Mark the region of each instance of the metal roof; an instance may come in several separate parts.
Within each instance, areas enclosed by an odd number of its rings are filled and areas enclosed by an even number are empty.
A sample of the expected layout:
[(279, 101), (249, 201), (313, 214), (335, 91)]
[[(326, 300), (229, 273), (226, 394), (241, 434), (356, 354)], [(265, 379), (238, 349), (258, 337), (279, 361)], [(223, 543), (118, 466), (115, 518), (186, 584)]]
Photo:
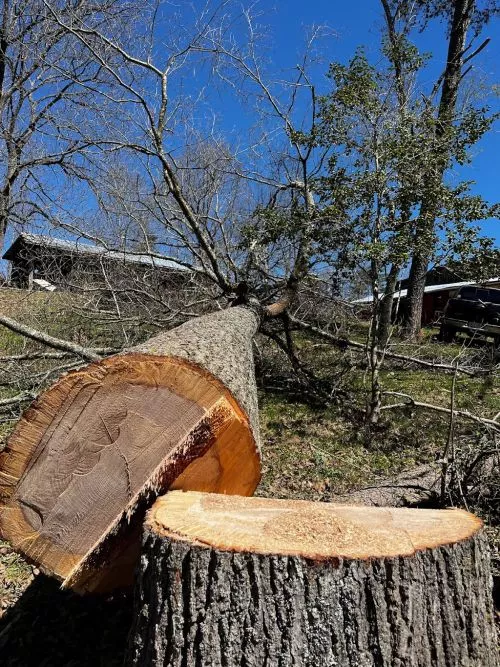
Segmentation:
[[(462, 287), (470, 286), (474, 285), (481, 286), (491, 283), (500, 283), (500, 278), (493, 278), (480, 282), (474, 281), (470, 281), (433, 285), (425, 287), (423, 292), (430, 293), (459, 289)], [(370, 295), (351, 302), (358, 305), (373, 303), (373, 295)], [(394, 293), (394, 299), (406, 298), (408, 290), (405, 288)]]
[(3, 255), (3, 259), (12, 260), (15, 255), (14, 247), (23, 241), (32, 246), (52, 248), (80, 254), (85, 254), (97, 256), (102, 256), (114, 260), (151, 266), (153, 267), (168, 268), (178, 270), (187, 270), (187, 268), (172, 260), (146, 254), (129, 252), (118, 250), (110, 250), (104, 247), (91, 244), (86, 240), (79, 239), (74, 241), (43, 235), (27, 233), (21, 233)]

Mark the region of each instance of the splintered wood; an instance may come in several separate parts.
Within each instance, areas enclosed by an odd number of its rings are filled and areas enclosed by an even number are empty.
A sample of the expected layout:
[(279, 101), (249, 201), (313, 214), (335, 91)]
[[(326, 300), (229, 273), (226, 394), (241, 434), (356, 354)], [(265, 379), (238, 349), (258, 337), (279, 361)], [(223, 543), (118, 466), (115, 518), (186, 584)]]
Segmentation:
[(140, 529), (135, 518), (143, 516), (146, 502), (170, 487), (252, 495), (260, 476), (259, 457), (247, 418), (230, 393), (220, 382), (196, 365), (184, 360), (137, 353), (113, 357), (68, 375), (46, 392), (24, 415), (0, 458), (0, 529), (2, 536), (45, 571), (62, 579), (64, 584), (84, 590), (106, 588), (123, 583), (120, 579), (130, 578), (138, 550)]

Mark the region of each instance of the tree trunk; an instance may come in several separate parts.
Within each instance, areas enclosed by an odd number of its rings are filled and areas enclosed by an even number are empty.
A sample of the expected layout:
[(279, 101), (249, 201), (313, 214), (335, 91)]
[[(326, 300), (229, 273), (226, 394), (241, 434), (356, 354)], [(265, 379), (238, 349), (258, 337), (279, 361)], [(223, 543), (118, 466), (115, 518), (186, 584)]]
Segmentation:
[(260, 478), (259, 439), (256, 390), (251, 341), (259, 325), (259, 316), (248, 308), (237, 307), (192, 320), (173, 330), (157, 336), (123, 354), (113, 356), (66, 375), (39, 397), (23, 416), (0, 458), (0, 533), (46, 573), (62, 579), (63, 585), (82, 590), (101, 590), (132, 582), (133, 569), (139, 553), (141, 527), (145, 511), (157, 495), (171, 488), (252, 495)]
[(416, 247), (412, 259), (408, 289), (409, 312), (405, 328), (409, 339), (416, 340), (421, 327), (422, 307), (427, 270), (433, 254), (435, 243), (435, 222), (439, 208), (439, 201), (436, 201), (436, 185), (441, 185), (450, 157), (449, 137), (453, 122), (462, 75), (463, 60), (468, 31), (470, 26), (475, 5), (475, 0), (454, 0), (448, 43), (447, 60), (444, 74), (436, 125), (436, 134), (437, 144), (435, 152), (430, 161), (432, 172), (427, 176), (428, 186), (421, 207), (421, 228), (416, 231)]
[(497, 664), (488, 551), (479, 519), (461, 510), (421, 510), (353, 507), (330, 504), (172, 492), (157, 501), (148, 515), (136, 596), (136, 615), (130, 638), (126, 666), (257, 667), (431, 667), (493, 667)]
[(380, 302), (377, 335), (379, 349), (383, 350), (386, 346), (389, 340), (392, 322), (392, 316), (394, 301), (394, 297), (397, 285), (399, 270), (399, 266), (393, 265), (386, 280), (384, 295)]
[(429, 262), (429, 257), (422, 253), (413, 255), (410, 272), (407, 296), (408, 300), (408, 314), (405, 326), (405, 330), (407, 335), (410, 340), (416, 340), (420, 331), (422, 324), (422, 313), (426, 279)]

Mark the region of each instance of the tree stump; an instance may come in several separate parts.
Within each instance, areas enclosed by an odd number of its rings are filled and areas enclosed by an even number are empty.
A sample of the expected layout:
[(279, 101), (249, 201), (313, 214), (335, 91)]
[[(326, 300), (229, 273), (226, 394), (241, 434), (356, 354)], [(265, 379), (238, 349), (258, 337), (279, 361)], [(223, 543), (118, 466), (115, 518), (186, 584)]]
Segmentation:
[(134, 627), (131, 632), (127, 666), (260, 667), (493, 667), (497, 665), (488, 550), (479, 519), (462, 510), (421, 510), (333, 505), (311, 502), (232, 497), (208, 494), (173, 492), (157, 500), (147, 517), (137, 591)]
[(0, 458), (0, 534), (45, 572), (78, 590), (103, 590), (132, 582), (134, 566), (138, 558), (144, 513), (158, 495), (171, 488), (251, 495), (260, 479), (260, 469), (257, 403), (251, 340), (259, 325), (259, 317), (249, 309), (237, 307), (190, 321), (171, 331), (162, 333), (123, 354), (105, 359), (66, 375), (39, 397), (23, 416)]

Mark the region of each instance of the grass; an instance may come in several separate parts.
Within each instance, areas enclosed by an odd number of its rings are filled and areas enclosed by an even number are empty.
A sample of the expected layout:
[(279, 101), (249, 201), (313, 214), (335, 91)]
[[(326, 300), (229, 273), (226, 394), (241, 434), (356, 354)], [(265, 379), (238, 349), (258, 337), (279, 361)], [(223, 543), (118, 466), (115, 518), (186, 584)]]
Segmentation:
[[(96, 318), (95, 314), (87, 313), (85, 297), (76, 293), (60, 292), (51, 293), (4, 288), (0, 288), (0, 312), (36, 329), (43, 331), (53, 336), (72, 341), (84, 346), (120, 346), (122, 339), (122, 330), (119, 322)], [(43, 349), (39, 344), (1, 327), (0, 332), (0, 354), (12, 354)], [(130, 326), (133, 341), (142, 335), (141, 329), (134, 324)]]
[(18, 555), (10, 551), (8, 544), (0, 540), (0, 549), (4, 557), (0, 563), (0, 581), (8, 581), (14, 584), (23, 584), (32, 573), (32, 568)]
[[(383, 477), (390, 477), (424, 463), (434, 462), (441, 458), (448, 435), (449, 418), (441, 413), (410, 407), (393, 411), (384, 411), (379, 424), (369, 430), (363, 423), (362, 414), (369, 392), (370, 380), (363, 354), (348, 349), (343, 352), (322, 341), (299, 334), (296, 342), (301, 357), (316, 374), (324, 379), (338, 378), (339, 404), (322, 408), (307, 405), (299, 394), (295, 396), (267, 392), (262, 394), (260, 403), (263, 441), (264, 473), (259, 494), (325, 500), (365, 486), (376, 485)], [(452, 375), (416, 367), (406, 368), (399, 362), (387, 359), (379, 376), (383, 390), (407, 394), (416, 400), (449, 408), (451, 403)], [(479, 377), (457, 375), (455, 390), (455, 407), (491, 419), (500, 412), (500, 378), (497, 374)], [(426, 331), (420, 344), (410, 346), (395, 338), (392, 348), (407, 355), (449, 362), (456, 358), (484, 353), (479, 347), (464, 350), (462, 341), (444, 345), (435, 340), (436, 331)], [(471, 420), (459, 419), (456, 428), (456, 439), (467, 438), (470, 443), (477, 442), (484, 430)], [(348, 337), (361, 340), (366, 336), (367, 326), (356, 321)], [(384, 404), (400, 403), (403, 399), (394, 396), (385, 396)]]
[(415, 447), (415, 440), (398, 443), (398, 431), (387, 425), (375, 440), (368, 441), (367, 431), (347, 419), (337, 408), (319, 409), (275, 395), (262, 395), (261, 400), (261, 433), (263, 441), (263, 478), (258, 490), (258, 495), (316, 500), (329, 500), (334, 495), (343, 494), (374, 482), (381, 477), (389, 476), (432, 459), (435, 449), (431, 446)]
[[(410, 371), (398, 370), (386, 370), (381, 373), (381, 382), (385, 391), (397, 391), (408, 394), (417, 400), (438, 405), (450, 408), (452, 385), (452, 376), (441, 375), (437, 373), (415, 370)], [(475, 378), (461, 375), (457, 377), (455, 389), (455, 407), (459, 409), (468, 410), (480, 416), (493, 417), (500, 409), (500, 379), (496, 376), (479, 377)]]
[(26, 563), (22, 557), (12, 552), (8, 544), (0, 540), (0, 620), (4, 614), (7, 608), (16, 602), (32, 581), (34, 577), (33, 568)]

